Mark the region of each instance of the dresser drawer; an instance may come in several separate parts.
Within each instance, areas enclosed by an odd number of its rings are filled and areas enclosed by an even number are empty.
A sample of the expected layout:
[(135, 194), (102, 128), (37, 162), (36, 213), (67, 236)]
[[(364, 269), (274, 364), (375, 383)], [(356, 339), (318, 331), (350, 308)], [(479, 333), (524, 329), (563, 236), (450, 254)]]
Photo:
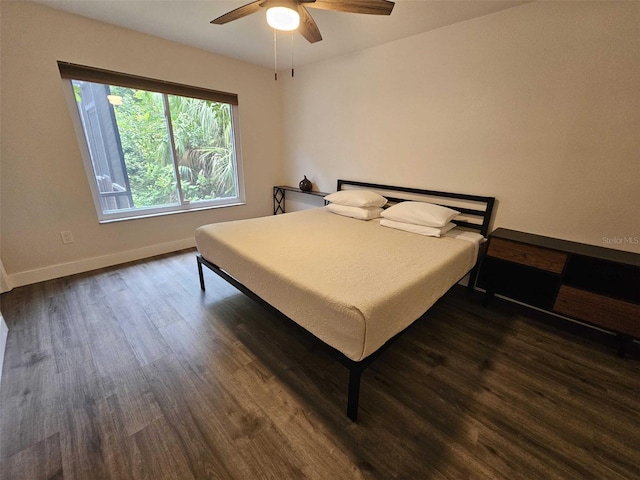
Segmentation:
[(562, 284), (552, 311), (562, 314), (636, 337), (640, 337), (640, 305), (635, 304), (592, 293)]
[(566, 253), (535, 246), (494, 237), (491, 239), (487, 255), (507, 261), (512, 262), (536, 268), (557, 274), (561, 274), (567, 259)]

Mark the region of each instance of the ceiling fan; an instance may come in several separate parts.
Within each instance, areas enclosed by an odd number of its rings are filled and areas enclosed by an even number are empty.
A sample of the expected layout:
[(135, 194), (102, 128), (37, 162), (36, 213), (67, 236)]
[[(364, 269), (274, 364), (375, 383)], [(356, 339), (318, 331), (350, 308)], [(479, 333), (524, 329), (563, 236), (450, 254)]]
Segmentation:
[(298, 29), (302, 36), (312, 44), (323, 39), (316, 24), (306, 7), (327, 10), (355, 13), (381, 15), (390, 15), (394, 6), (394, 2), (385, 0), (257, 0), (229, 12), (211, 21), (210, 23), (221, 25), (244, 17), (254, 13), (264, 8), (267, 12), (267, 22), (275, 29), (288, 31)]

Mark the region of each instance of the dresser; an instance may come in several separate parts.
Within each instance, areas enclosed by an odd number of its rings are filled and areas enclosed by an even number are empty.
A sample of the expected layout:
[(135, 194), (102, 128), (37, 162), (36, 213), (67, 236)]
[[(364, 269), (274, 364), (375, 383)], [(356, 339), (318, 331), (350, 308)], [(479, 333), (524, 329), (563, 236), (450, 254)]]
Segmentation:
[(502, 228), (498, 228), (490, 235), (487, 250), (480, 269), (477, 286), (485, 290), (487, 303), (495, 293), (543, 310), (571, 318), (616, 333), (621, 338), (619, 354), (623, 355), (634, 338), (640, 338), (640, 255), (632, 253), (551, 238)]

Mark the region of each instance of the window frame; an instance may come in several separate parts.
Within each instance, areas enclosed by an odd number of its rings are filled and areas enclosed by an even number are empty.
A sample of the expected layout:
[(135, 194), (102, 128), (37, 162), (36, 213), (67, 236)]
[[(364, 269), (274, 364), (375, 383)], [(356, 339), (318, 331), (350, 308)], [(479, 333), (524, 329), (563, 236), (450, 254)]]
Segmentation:
[[(245, 205), (244, 173), (241, 150), (240, 131), (238, 124), (238, 95), (133, 75), (58, 61), (58, 66), (64, 86), (64, 90), (81, 154), (99, 223), (105, 223), (218, 208)], [(73, 89), (73, 79), (108, 85), (115, 85), (160, 93), (166, 102), (168, 94), (228, 104), (231, 108), (231, 125), (237, 191), (237, 197), (219, 199), (205, 200), (191, 202), (183, 198), (181, 183), (174, 156), (173, 147), (174, 142), (170, 116), (165, 109), (165, 115), (168, 116), (172, 163), (177, 179), (177, 190), (180, 196), (179, 204), (154, 207), (146, 207), (103, 212), (101, 197), (95, 176), (92, 160)]]

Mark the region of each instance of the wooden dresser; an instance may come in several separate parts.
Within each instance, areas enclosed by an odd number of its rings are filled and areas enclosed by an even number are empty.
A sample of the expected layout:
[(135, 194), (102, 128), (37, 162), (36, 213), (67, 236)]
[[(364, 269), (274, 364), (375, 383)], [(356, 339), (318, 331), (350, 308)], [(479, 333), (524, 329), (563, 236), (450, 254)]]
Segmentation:
[(593, 246), (500, 228), (491, 233), (486, 255), (482, 262), (477, 286), (486, 290), (487, 302), (495, 293), (541, 309), (591, 324), (616, 333), (622, 339), (620, 354), (624, 354), (632, 338), (640, 338), (640, 255), (628, 252)]

